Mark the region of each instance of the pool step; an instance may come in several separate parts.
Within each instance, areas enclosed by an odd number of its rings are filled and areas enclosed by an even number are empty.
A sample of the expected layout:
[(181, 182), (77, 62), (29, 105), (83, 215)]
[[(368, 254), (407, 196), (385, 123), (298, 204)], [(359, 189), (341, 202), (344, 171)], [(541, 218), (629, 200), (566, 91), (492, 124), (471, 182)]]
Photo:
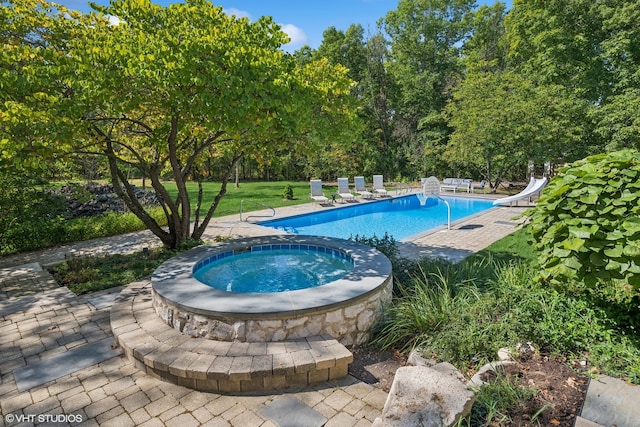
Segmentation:
[(169, 382), (201, 391), (224, 393), (267, 391), (303, 386), (337, 379), (347, 375), (349, 363), (353, 361), (353, 353), (329, 335), (307, 337), (303, 339), (275, 342), (254, 342), (250, 343), (219, 341), (193, 337), (183, 334), (164, 323), (157, 315), (152, 305), (151, 287), (150, 280), (129, 284), (116, 298), (111, 310), (111, 326), (116, 341), (133, 364), (148, 374)]

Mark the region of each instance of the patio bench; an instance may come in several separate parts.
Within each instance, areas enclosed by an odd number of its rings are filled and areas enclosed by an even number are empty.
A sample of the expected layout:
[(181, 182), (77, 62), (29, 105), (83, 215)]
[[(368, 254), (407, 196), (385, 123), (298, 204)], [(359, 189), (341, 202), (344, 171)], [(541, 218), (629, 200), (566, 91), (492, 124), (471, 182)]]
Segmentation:
[(469, 193), (473, 191), (472, 183), (473, 183), (472, 179), (450, 178), (445, 178), (440, 186), (440, 191), (446, 190), (450, 190), (454, 192), (454, 193), (458, 190), (465, 190)]

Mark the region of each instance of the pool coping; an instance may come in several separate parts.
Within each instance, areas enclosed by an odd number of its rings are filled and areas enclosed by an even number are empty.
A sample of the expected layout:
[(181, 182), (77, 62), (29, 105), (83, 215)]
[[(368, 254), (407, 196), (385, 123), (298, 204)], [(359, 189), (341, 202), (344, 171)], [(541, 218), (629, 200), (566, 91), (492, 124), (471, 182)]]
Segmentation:
[[(331, 212), (332, 210), (347, 209), (357, 207), (360, 203), (352, 204), (347, 203), (337, 206), (333, 206), (326, 210), (280, 215), (268, 219), (251, 222), (254, 225), (273, 231), (281, 232), (291, 235), (298, 235), (288, 231), (275, 228), (265, 225), (265, 223), (287, 219), (303, 217), (320, 213)], [(447, 229), (447, 224), (443, 224), (405, 237), (396, 241), (402, 243), (408, 242), (428, 236)], [(456, 198), (492, 201), (496, 199), (483, 194), (473, 193), (441, 193), (443, 198)], [(374, 204), (400, 198), (415, 196), (422, 193), (418, 192), (414, 192), (395, 195), (369, 200), (364, 200), (364, 204)], [(450, 225), (453, 226), (468, 220), (485, 214), (501, 206), (492, 206), (485, 210), (451, 221)]]
[[(391, 278), (392, 272), (391, 262), (380, 252), (373, 248), (350, 240), (306, 235), (276, 235), (236, 239), (211, 245), (200, 246), (177, 255), (159, 266), (151, 277), (154, 292), (160, 299), (181, 309), (207, 316), (213, 313), (230, 318), (255, 319), (265, 319), (286, 315), (302, 315), (306, 312), (327, 311), (343, 305), (347, 302), (365, 298), (370, 294), (376, 291)], [(233, 250), (245, 250), (249, 246), (275, 244), (307, 244), (327, 247), (345, 252), (354, 260), (355, 268), (340, 279), (318, 287), (292, 291), (273, 293), (237, 293), (216, 289), (204, 284), (193, 277), (193, 267), (202, 259), (213, 256), (218, 253)]]

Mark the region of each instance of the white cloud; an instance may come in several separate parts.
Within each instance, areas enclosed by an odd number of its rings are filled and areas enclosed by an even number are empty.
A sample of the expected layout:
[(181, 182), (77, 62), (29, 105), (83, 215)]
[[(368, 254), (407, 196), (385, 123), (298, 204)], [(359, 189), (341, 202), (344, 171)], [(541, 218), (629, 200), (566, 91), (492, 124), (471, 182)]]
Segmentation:
[(303, 30), (292, 24), (280, 24), (282, 31), (288, 35), (291, 40), (284, 46), (291, 47), (297, 47), (302, 46), (307, 43), (308, 39), (307, 35), (305, 34)]
[(237, 19), (238, 18), (243, 18), (245, 17), (251, 19), (251, 17), (249, 13), (245, 11), (239, 9), (233, 8), (228, 8), (230, 9), (223, 8), (223, 12), (227, 15), (230, 16), (235, 15)]
[[(281, 30), (287, 34), (291, 41), (282, 47), (289, 48), (295, 48), (300, 47), (308, 43), (308, 38), (304, 31), (298, 27), (292, 24), (277, 24), (281, 26)], [(223, 8), (223, 12), (229, 16), (235, 15), (236, 18), (243, 18), (245, 17), (252, 21), (251, 15), (246, 11), (235, 8)]]
[(111, 15), (107, 15), (107, 17), (111, 25), (115, 26), (119, 25), (121, 21), (120, 20), (118, 17)]

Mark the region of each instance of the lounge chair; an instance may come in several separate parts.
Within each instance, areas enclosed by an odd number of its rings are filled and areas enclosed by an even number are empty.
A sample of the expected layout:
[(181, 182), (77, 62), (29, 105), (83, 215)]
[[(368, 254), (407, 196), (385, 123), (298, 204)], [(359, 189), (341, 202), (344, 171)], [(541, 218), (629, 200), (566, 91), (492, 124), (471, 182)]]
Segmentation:
[(381, 175), (373, 175), (373, 192), (378, 195), (382, 196), (386, 196), (388, 194), (387, 191), (384, 186), (383, 181), (383, 176)]
[(356, 176), (355, 178), (354, 176), (355, 190), (356, 194), (360, 196), (365, 199), (369, 199), (373, 198), (373, 193), (370, 192), (366, 190), (365, 181), (363, 176)]
[(482, 180), (478, 186), (474, 185), (471, 187), (471, 191), (473, 194), (474, 190), (482, 190), (484, 194), (485, 191), (486, 193), (487, 180)]
[(348, 178), (338, 178), (338, 194), (340, 198), (346, 201), (351, 201), (355, 200), (355, 196), (350, 192), (349, 187), (349, 183)]
[(315, 203), (328, 203), (328, 198), (323, 194), (322, 187), (322, 181), (319, 179), (310, 180), (311, 193), (310, 197), (313, 199)]

